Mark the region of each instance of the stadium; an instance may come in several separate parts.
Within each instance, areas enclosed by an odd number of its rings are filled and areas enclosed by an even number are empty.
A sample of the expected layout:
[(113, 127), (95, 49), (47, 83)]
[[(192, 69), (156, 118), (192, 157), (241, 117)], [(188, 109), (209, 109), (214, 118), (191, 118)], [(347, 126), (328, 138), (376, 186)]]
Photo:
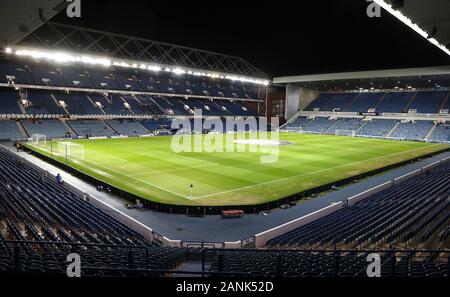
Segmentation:
[(70, 23), (70, 12), (77, 18), (79, 1), (19, 1), (22, 11), (15, 10), (13, 3), (1, 3), (0, 107), (0, 276), (156, 278), (166, 277), (227, 278), (393, 278), (444, 278), (450, 276), (450, 67), (448, 2), (437, 0), (446, 14), (436, 16), (430, 5), (406, 0), (362, 3), (364, 10), (389, 14), (395, 24), (427, 45), (427, 50), (443, 57), (441, 64), (348, 71), (320, 71), (298, 75), (270, 75), (242, 57), (142, 37), (131, 31), (128, 35)]

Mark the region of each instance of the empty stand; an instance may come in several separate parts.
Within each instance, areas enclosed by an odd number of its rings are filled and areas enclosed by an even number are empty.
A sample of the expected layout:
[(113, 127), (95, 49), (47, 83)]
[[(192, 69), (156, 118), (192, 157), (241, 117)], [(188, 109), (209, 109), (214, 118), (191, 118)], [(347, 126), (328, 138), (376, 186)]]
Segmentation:
[(329, 93), (321, 93), (316, 99), (307, 106), (304, 110), (308, 111), (312, 111), (317, 108), (321, 110), (323, 109), (323, 108), (327, 103), (334, 95), (335, 94)]
[(446, 97), (449, 93), (446, 91), (429, 91), (425, 92), (418, 92), (411, 103), (408, 108), (411, 109), (416, 109), (418, 113), (438, 113), (440, 108), (444, 102), (443, 102)]
[(66, 108), (71, 115), (99, 115), (103, 113), (98, 106), (95, 106), (93, 102), (88, 98), (86, 94), (81, 94), (83, 93), (77, 94), (72, 93), (70, 94), (54, 94), (58, 101), (59, 100), (64, 101), (66, 105)]
[(0, 140), (22, 140), (27, 138), (27, 136), (22, 133), (17, 124), (16, 121), (10, 120), (0, 120)]
[(450, 142), (450, 124), (438, 124), (435, 128), (429, 139), (430, 141), (443, 142)]
[(63, 138), (67, 136), (76, 136), (71, 134), (67, 127), (59, 120), (46, 120), (40, 119), (42, 120), (22, 120), (21, 122), (23, 126), (29, 135), (38, 134), (44, 135), (48, 138)]
[(29, 104), (26, 108), (27, 113), (32, 114), (53, 114), (62, 115), (66, 114), (63, 108), (57, 105), (50, 93), (46, 92), (41, 92), (28, 90), (27, 94), (28, 104)]
[(336, 120), (330, 120), (326, 117), (318, 117), (312, 120), (304, 126), (303, 131), (317, 133), (322, 133), (324, 132), (335, 123)]
[(343, 93), (341, 94), (339, 93), (334, 95), (332, 98), (319, 109), (323, 110), (328, 111), (338, 110), (342, 111), (346, 109), (359, 94), (357, 93)]
[(354, 131), (356, 132), (363, 123), (361, 119), (343, 118), (345, 119), (341, 119), (335, 120), (337, 121), (324, 132), (332, 134), (336, 133), (336, 130), (347, 130)]
[(118, 135), (114, 131), (100, 120), (71, 120), (67, 122), (71, 127), (79, 136), (88, 137), (111, 136)]
[(445, 224), (436, 227), (436, 223), (449, 221), (450, 204), (448, 197), (450, 186), (448, 182), (450, 175), (450, 162), (446, 162), (430, 171), (381, 191), (349, 207), (345, 207), (333, 213), (273, 239), (268, 242), (269, 247), (296, 247), (300, 248), (313, 247), (331, 247), (335, 246), (348, 247), (360, 247), (383, 243), (392, 244), (425, 245), (437, 239), (437, 243), (443, 234)]
[[(184, 260), (185, 253), (184, 249), (161, 247), (131, 229), (77, 196), (41, 173), (4, 150), (0, 150), (0, 273), (6, 271), (42, 273), (65, 273), (66, 261), (68, 253), (75, 252), (79, 253), (83, 260), (83, 275), (99, 276), (103, 275), (118, 276), (130, 275), (141, 276), (147, 274), (141, 273), (137, 269), (174, 269), (178, 263)], [(154, 276), (159, 274), (149, 274)]]
[(377, 92), (375, 93), (363, 93), (359, 94), (351, 104), (345, 108), (345, 111), (350, 112), (366, 112), (371, 108), (376, 108), (376, 107), (382, 98), (382, 97), (386, 94), (381, 92)]
[(413, 92), (392, 92), (387, 94), (379, 104), (376, 109), (379, 112), (383, 112), (398, 113), (407, 112), (406, 108), (408, 103), (411, 99), (414, 94)]
[(375, 120), (369, 121), (368, 121), (358, 130), (357, 135), (359, 136), (386, 137), (394, 127), (397, 123), (397, 121), (395, 120), (373, 119)]
[(390, 135), (390, 137), (411, 140), (424, 140), (427, 134), (434, 124), (430, 121), (416, 121), (412, 123), (408, 122), (404, 123), (400, 123)]
[(18, 99), (19, 101), (19, 95), (17, 92), (4, 89), (0, 89), (0, 114), (21, 114), (22, 112), (19, 106)]
[(110, 127), (121, 135), (133, 136), (146, 135), (151, 134), (151, 132), (138, 122), (131, 120), (109, 120), (105, 121)]

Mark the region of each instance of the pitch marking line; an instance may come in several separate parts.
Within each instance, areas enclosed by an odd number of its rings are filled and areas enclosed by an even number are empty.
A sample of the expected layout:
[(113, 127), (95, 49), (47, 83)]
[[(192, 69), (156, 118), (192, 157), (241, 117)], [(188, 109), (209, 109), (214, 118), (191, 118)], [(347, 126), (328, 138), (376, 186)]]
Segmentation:
[(189, 196), (174, 192), (153, 184), (149, 182), (138, 179), (135, 178), (117, 171), (110, 168), (107, 168), (97, 165), (94, 163), (84, 160), (82, 161), (88, 163), (95, 165), (94, 166), (102, 168), (103, 170), (112, 171), (122, 176), (127, 177), (141, 183), (143, 183), (151, 186), (162, 191), (170, 193), (177, 196), (185, 198), (191, 200), (194, 198)]
[[(394, 153), (382, 156), (372, 158), (355, 162), (345, 164), (329, 168), (327, 168), (311, 172), (305, 173), (300, 174), (278, 179), (265, 182), (251, 185), (220, 192), (215, 193), (196, 197), (192, 197), (192, 200), (202, 199), (219, 195), (233, 192), (258, 186), (268, 184), (285, 180), (292, 178), (297, 177), (308, 175), (313, 175), (322, 172), (330, 170), (357, 164), (378, 159), (384, 158), (390, 156), (406, 153), (404, 152), (397, 152), (399, 153)], [(423, 149), (429, 147), (422, 147), (411, 150), (405, 152), (410, 152)], [(438, 145), (435, 144), (431, 146)]]

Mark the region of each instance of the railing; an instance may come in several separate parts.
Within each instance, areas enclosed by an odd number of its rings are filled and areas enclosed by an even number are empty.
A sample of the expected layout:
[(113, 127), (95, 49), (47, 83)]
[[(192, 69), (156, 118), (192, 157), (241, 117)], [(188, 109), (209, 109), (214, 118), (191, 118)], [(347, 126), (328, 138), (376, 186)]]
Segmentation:
[[(152, 269), (150, 258), (151, 247), (147, 246), (118, 245), (108, 244), (80, 243), (45, 241), (36, 241), (0, 240), (0, 246), (12, 246), (11, 258), (14, 259), (14, 269), (12, 273), (19, 271), (21, 258), (28, 248), (32, 248), (33, 254), (40, 254), (36, 247), (42, 248), (49, 245), (65, 249), (64, 252), (75, 253), (79, 251), (85, 251), (90, 248), (103, 249), (119, 249), (126, 254), (128, 261), (127, 265), (121, 268), (116, 265), (98, 267), (90, 266), (82, 266), (80, 271), (93, 273), (97, 272), (120, 273), (127, 275), (164, 276), (174, 276), (193, 275), (201, 277), (222, 276), (260, 276), (248, 271), (228, 271), (223, 267), (227, 257), (235, 255), (236, 259), (248, 255), (269, 255), (271, 263), (276, 263), (270, 276), (284, 276), (282, 267), (291, 262), (286, 256), (299, 256), (304, 255), (313, 257), (319, 254), (333, 256), (333, 267), (332, 276), (341, 277), (341, 272), (347, 268), (342, 263), (342, 257), (351, 254), (362, 256), (366, 256), (370, 254), (379, 254), (382, 260), (383, 271), (389, 270), (389, 274), (384, 276), (397, 276), (398, 258), (403, 257), (408, 260), (414, 259), (447, 266), (447, 270), (442, 272), (450, 276), (450, 250), (446, 249), (425, 250), (421, 249), (369, 249), (365, 250), (343, 249), (243, 249), (204, 248), (200, 249), (181, 248), (177, 250), (181, 252), (185, 251), (184, 257), (180, 257), (183, 261), (201, 259), (201, 271), (191, 271), (168, 269)], [(141, 267), (135, 267), (136, 251), (145, 251), (145, 264)], [(318, 273), (327, 271), (328, 267), (315, 267)], [(215, 263), (216, 270), (207, 270), (207, 264)]]
[[(401, 257), (407, 260), (414, 259), (428, 263), (432, 263), (446, 265), (446, 272), (440, 271), (450, 277), (450, 249), (436, 250), (410, 249), (404, 250), (391, 248), (386, 250), (376, 249), (359, 250), (349, 249), (286, 249), (281, 250), (269, 249), (202, 249), (202, 270), (205, 274), (210, 273), (205, 271), (206, 263), (214, 261), (218, 271), (211, 271), (218, 273), (231, 272), (224, 269), (225, 257), (229, 258), (236, 254), (235, 260), (249, 254), (258, 255), (270, 254), (270, 263), (275, 265), (274, 269), (269, 276), (274, 277), (280, 277), (285, 276), (282, 268), (284, 264), (291, 263), (290, 259), (285, 259), (285, 255), (305, 255), (313, 257), (319, 254), (325, 254), (333, 257), (333, 261), (332, 274), (326, 276), (338, 277), (342, 277), (341, 272), (349, 267), (342, 264), (342, 257), (351, 254), (362, 256), (366, 256), (370, 254), (378, 254), (381, 259), (381, 263), (382, 277), (387, 277), (404, 276), (399, 273), (399, 265)], [(329, 267), (314, 267), (318, 275), (307, 275), (310, 276), (323, 276), (322, 273), (325, 273)], [(251, 276), (265, 276), (263, 275), (253, 274)], [(367, 266), (371, 262), (367, 260)]]

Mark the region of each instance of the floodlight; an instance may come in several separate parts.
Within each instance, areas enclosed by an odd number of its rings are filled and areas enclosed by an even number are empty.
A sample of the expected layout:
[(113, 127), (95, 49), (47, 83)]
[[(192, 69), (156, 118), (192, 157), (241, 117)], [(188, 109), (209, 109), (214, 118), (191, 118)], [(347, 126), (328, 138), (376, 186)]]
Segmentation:
[(176, 68), (172, 70), (172, 72), (179, 75), (179, 74), (183, 74), (187, 72), (186, 71), (180, 68)]

